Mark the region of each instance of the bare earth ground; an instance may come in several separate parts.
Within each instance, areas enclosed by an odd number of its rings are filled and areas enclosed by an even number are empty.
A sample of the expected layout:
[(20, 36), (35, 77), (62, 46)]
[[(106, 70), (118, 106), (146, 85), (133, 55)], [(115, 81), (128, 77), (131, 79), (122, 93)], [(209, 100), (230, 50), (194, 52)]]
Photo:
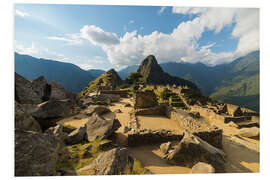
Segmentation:
[[(238, 172), (259, 172), (259, 140), (247, 138), (239, 137), (234, 137), (231, 135), (235, 135), (238, 133), (238, 129), (222, 122), (216, 121), (212, 121), (211, 124), (223, 129), (223, 149), (227, 156), (228, 162), (226, 166), (226, 171), (231, 173)], [(163, 159), (163, 155), (159, 149), (158, 145), (154, 146), (128, 147), (135, 158), (139, 160), (145, 168), (149, 170), (155, 174), (177, 174), (190, 173), (190, 168), (178, 166), (170, 165)], [(153, 130), (160, 129), (168, 129), (173, 130), (177, 132), (181, 132), (176, 123), (165, 117), (159, 116), (137, 116), (139, 123), (139, 128), (144, 130), (144, 128)], [(129, 113), (133, 109), (130, 107), (123, 107), (127, 103), (131, 103), (131, 99), (124, 98), (118, 102), (109, 107), (112, 112), (119, 108), (123, 113), (115, 113), (118, 119), (122, 125), (126, 126), (128, 125)], [(88, 120), (87, 116), (81, 114), (74, 116), (59, 121), (60, 124), (66, 124), (71, 125), (75, 127), (79, 127), (84, 125)], [(116, 132), (119, 137), (125, 140), (126, 136), (127, 135), (123, 134), (118, 130)], [(112, 116), (109, 112), (108, 114), (104, 115), (105, 118)], [(74, 119), (75, 116), (79, 119)]]

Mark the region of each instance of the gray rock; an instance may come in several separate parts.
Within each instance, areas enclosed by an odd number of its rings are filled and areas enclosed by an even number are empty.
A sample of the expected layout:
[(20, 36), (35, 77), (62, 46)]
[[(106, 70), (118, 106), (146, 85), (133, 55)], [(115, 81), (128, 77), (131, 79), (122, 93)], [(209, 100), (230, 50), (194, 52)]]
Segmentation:
[(92, 116), (93, 113), (95, 113), (99, 115), (105, 114), (106, 113), (111, 112), (110, 109), (109, 110), (106, 106), (100, 105), (92, 105), (88, 107), (84, 112), (86, 115), (91, 116)]
[(178, 164), (182, 164), (185, 163), (189, 165), (198, 162), (205, 162), (210, 164), (215, 168), (217, 172), (224, 172), (225, 170), (225, 154), (222, 150), (218, 149), (204, 141), (198, 137), (190, 133), (186, 132), (182, 140), (175, 146), (173, 151), (169, 152), (167, 156), (168, 161), (171, 162)]
[(77, 144), (83, 142), (85, 139), (86, 141), (86, 126), (82, 127), (76, 129), (69, 134), (68, 135), (66, 139), (65, 138), (65, 143), (69, 145)]
[(38, 110), (33, 113), (32, 114), (32, 115), (39, 123), (43, 129), (46, 129), (52, 126), (55, 126), (58, 119), (56, 118), (59, 118), (67, 116), (71, 114), (72, 112), (72, 102), (69, 100), (51, 100), (47, 101), (38, 105)]
[(103, 151), (113, 148), (114, 146), (111, 140), (102, 140), (104, 141), (100, 142), (99, 147), (99, 149)]
[(56, 137), (46, 134), (39, 133), (31, 131), (27, 131), (15, 130), (15, 176), (49, 176), (56, 175), (56, 164), (58, 157), (58, 152), (60, 147), (60, 143)]
[(238, 135), (245, 137), (256, 137), (260, 135), (260, 129), (257, 127), (252, 127), (250, 128), (241, 128), (239, 131)]
[(56, 125), (58, 126), (51, 127), (44, 132), (51, 135), (52, 135), (58, 138), (62, 143), (63, 146), (66, 138), (67, 138), (68, 134), (63, 131), (63, 126), (61, 125)]
[(41, 103), (41, 97), (33, 90), (32, 83), (28, 80), (16, 73), (15, 74), (15, 100), (20, 103), (23, 104), (37, 104)]
[(165, 154), (169, 153), (168, 152), (172, 147), (172, 143), (170, 142), (166, 142), (168, 143), (164, 143), (160, 145), (160, 150)]
[(195, 173), (193, 174), (198, 173), (215, 173), (215, 170), (212, 166), (212, 165), (206, 163), (200, 162), (199, 162), (193, 166), (191, 170), (191, 173)]
[(61, 84), (55, 81), (51, 81), (50, 86), (51, 86), (51, 90), (50, 99), (60, 100), (63, 99), (67, 99), (67, 93), (68, 93)]
[(15, 129), (28, 131), (32, 131), (41, 132), (41, 128), (39, 124), (31, 115), (24, 111), (22, 105), (15, 101)]
[(86, 124), (86, 129), (87, 137), (88, 141), (92, 141), (99, 137), (102, 139), (106, 139), (107, 138), (115, 132), (121, 126), (120, 122), (116, 119), (114, 118), (107, 120), (100, 116), (96, 113), (94, 113), (89, 119)]
[(49, 96), (48, 98), (49, 93), (47, 82), (44, 76), (40, 76), (40, 77), (32, 81), (32, 86), (35, 93), (43, 100), (48, 100)]
[(134, 160), (132, 156), (128, 151), (127, 148), (115, 148), (113, 149), (105, 152), (101, 154), (88, 166), (79, 170), (80, 171), (86, 171), (90, 170), (94, 171), (96, 175), (120, 175), (128, 172), (132, 172)]

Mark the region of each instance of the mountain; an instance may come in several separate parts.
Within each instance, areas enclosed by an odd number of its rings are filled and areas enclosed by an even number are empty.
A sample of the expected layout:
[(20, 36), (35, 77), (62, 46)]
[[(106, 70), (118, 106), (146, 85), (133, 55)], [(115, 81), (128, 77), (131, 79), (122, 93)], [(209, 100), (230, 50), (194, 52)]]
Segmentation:
[(81, 91), (80, 95), (83, 96), (87, 94), (95, 91), (101, 87), (108, 89), (114, 89), (120, 86), (123, 82), (119, 75), (118, 74), (114, 69), (110, 69), (110, 70), (104, 73), (98, 77), (94, 80), (89, 83), (83, 90), (84, 91)]
[(86, 71), (88, 72), (95, 78), (96, 78), (106, 72), (104, 70), (96, 69), (90, 69)]
[(193, 89), (194, 89), (198, 90), (197, 86), (193, 83), (189, 81), (178, 77), (172, 76), (165, 72), (163, 70), (158, 63), (155, 57), (156, 56), (150, 55), (148, 57), (143, 60), (137, 71), (139, 73), (142, 75), (142, 82), (147, 83), (145, 84), (164, 85), (168, 85), (166, 84), (172, 85), (176, 85), (187, 86)]
[[(259, 111), (259, 98), (260, 94), (259, 89), (259, 81), (260, 77), (259, 72), (259, 61), (260, 57), (259, 55), (259, 51), (255, 51), (243, 57), (241, 57), (229, 64), (223, 65), (222, 70), (223, 68), (224, 72), (222, 79), (216, 86), (215, 90), (210, 96), (211, 98), (219, 100), (228, 103), (236, 104), (242, 106), (247, 107), (254, 110)], [(222, 67), (217, 67), (220, 68)]]
[[(160, 65), (164, 72), (166, 72), (171, 75), (185, 79), (195, 83), (202, 93), (204, 95), (223, 102), (230, 103), (238, 105), (249, 108), (253, 110), (259, 111), (259, 55), (260, 51), (254, 51), (227, 64), (218, 65), (213, 67), (208, 66), (204, 64), (200, 63), (193, 64), (189, 63), (180, 63), (172, 62), (160, 64)], [(136, 72), (136, 67), (139, 67), (135, 65), (126, 68), (119, 71), (119, 74), (123, 75), (122, 78), (125, 79), (129, 73)]]
[(62, 84), (64, 88), (71, 92), (77, 93), (81, 91), (88, 83), (95, 78), (88, 72), (83, 70), (79, 67), (71, 63), (67, 63), (51, 60), (35, 58), (31, 56), (27, 55), (22, 55), (15, 52), (14, 58), (15, 56), (15, 72), (21, 75), (30, 80), (33, 80), (43, 75), (47, 80), (49, 82), (53, 80), (58, 82)]

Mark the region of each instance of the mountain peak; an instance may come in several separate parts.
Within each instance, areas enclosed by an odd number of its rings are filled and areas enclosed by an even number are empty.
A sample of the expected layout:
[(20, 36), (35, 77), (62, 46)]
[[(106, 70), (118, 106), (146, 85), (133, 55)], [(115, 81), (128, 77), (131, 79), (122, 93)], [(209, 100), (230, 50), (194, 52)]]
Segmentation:
[(158, 63), (154, 55), (149, 55), (143, 60), (137, 71), (139, 73), (142, 75), (142, 80), (147, 84), (153, 84), (164, 85), (168, 84), (173, 85), (173, 84), (178, 85), (187, 86), (189, 87), (197, 90), (198, 89), (195, 84), (191, 83), (191, 82), (177, 77), (171, 76), (168, 73), (164, 72), (160, 65)]
[(149, 65), (147, 66), (154, 65), (158, 65), (158, 63), (154, 55), (150, 55), (146, 57), (141, 64), (144, 65)]

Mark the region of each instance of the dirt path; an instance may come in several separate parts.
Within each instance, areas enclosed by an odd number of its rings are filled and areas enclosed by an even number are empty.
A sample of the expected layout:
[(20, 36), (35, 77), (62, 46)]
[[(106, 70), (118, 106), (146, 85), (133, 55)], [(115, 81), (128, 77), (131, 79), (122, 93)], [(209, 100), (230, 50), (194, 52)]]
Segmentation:
[[(227, 158), (229, 163), (228, 163), (226, 168), (228, 173), (229, 172), (233, 173), (236, 172), (259, 172), (260, 170), (260, 154), (258, 150), (255, 149), (258, 149), (250, 146), (258, 146), (258, 140), (256, 143), (249, 141), (246, 137), (242, 142), (238, 140), (237, 139), (226, 136), (224, 136), (223, 141), (223, 147), (225, 154), (226, 152)], [(246, 141), (246, 143), (242, 143), (245, 141)]]
[(129, 148), (130, 151), (136, 159), (137, 159), (141, 162), (143, 166), (151, 172), (155, 174), (183, 174), (190, 173), (190, 168), (185, 167), (181, 166), (177, 166), (168, 164), (165, 159), (162, 158), (163, 156), (158, 146), (142, 146), (140, 147), (135, 147)]

